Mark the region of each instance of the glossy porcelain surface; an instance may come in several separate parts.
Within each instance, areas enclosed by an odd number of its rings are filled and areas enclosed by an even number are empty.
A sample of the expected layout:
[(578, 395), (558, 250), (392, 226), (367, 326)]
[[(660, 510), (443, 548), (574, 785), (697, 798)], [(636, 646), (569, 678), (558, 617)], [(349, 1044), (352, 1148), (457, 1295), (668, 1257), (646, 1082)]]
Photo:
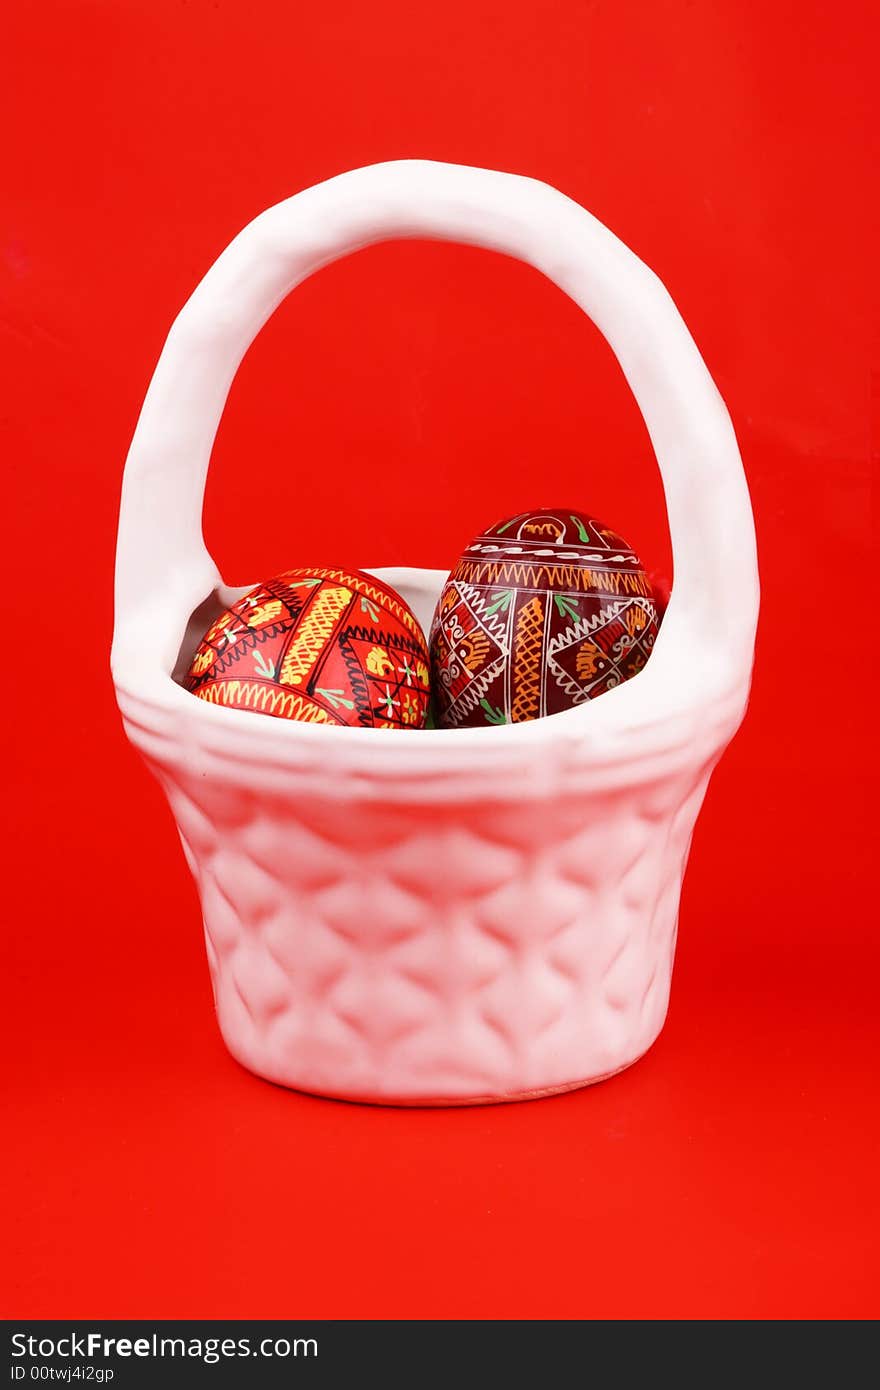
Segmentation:
[[(245, 228), (210, 270), (172, 327), (147, 395), (126, 466), (118, 539), (113, 674), (126, 730), (167, 792), (200, 893), (219, 1023), (232, 1054), (259, 1074), (293, 1087), (355, 1099), (409, 1103), (463, 1103), (533, 1094), (597, 1080), (635, 1061), (657, 1036), (666, 1014), (682, 881), (691, 835), (711, 770), (744, 715), (759, 599), (750, 500), (729, 416), (671, 299), (657, 278), (587, 211), (546, 185), (510, 174), (406, 160), (345, 173), (270, 209)], [(539, 267), (591, 316), (615, 352), (645, 417), (664, 481), (675, 563), (675, 586), (650, 660), (639, 674), (587, 705), (532, 722), (455, 730), (362, 729), (275, 719), (198, 700), (179, 684), (210, 621), (245, 591), (227, 590), (201, 539), (201, 503), (212, 443), (235, 370), (257, 331), (288, 292), (318, 267), (361, 246), (398, 236), (446, 238), (504, 251)], [(385, 570), (427, 630), (446, 575), (419, 570)]]

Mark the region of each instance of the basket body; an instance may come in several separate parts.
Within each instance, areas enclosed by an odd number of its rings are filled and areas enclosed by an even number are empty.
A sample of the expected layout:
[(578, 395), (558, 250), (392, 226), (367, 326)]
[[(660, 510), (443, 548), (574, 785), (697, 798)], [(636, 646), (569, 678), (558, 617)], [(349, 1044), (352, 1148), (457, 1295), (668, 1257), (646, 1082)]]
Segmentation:
[[(221, 257), (171, 332), (129, 455), (120, 525), (113, 672), (124, 725), (168, 795), (199, 891), (219, 1024), (232, 1056), (269, 1081), (342, 1098), (404, 1104), (458, 1104), (534, 1096), (603, 1079), (638, 1059), (661, 1031), (668, 1003), (682, 880), (695, 822), (712, 768), (742, 717), (747, 699), (758, 595), (751, 516), (736, 447), (723, 405), (663, 287), (602, 227), (554, 191), (510, 175), (405, 163), (359, 171), (294, 197), (269, 238), (243, 233), (245, 255)], [(576, 282), (583, 262), (612, 247), (591, 312), (616, 350), (645, 413), (665, 479), (677, 581), (653, 655), (642, 673), (591, 705), (529, 724), (493, 729), (403, 732), (299, 725), (197, 701), (175, 682), (208, 622), (231, 599), (201, 541), (198, 523), (204, 472), (231, 376), (249, 340), (290, 285), (333, 256), (401, 229), (408, 235), (437, 234), (511, 250), (545, 269), (582, 304), (596, 286)], [(375, 570), (403, 593), (426, 628), (446, 575), (438, 571)], [(637, 331), (629, 362), (626, 325), (638, 327), (639, 296), (660, 324), (655, 344)], [(564, 226), (570, 217), (595, 246), (570, 246)], [(365, 191), (373, 195), (366, 232), (360, 220)], [(186, 467), (197, 472), (186, 484), (170, 482)]]
[[(422, 760), (395, 766), (394, 777), (367, 777), (343, 765), (327, 767), (325, 750), (280, 772), (246, 744), (206, 737), (200, 726), (165, 728), (154, 707), (120, 697), (129, 733), (165, 787), (201, 897), (206, 943), (220, 1028), (231, 1053), (249, 1069), (284, 1085), (345, 1098), (400, 1103), (460, 1103), (534, 1095), (604, 1078), (637, 1059), (655, 1039), (665, 1019), (675, 944), (680, 890), (690, 839), (713, 759), (705, 745), (666, 748), (661, 728), (653, 758), (642, 750), (597, 777), (585, 777), (573, 746), (565, 756), (538, 739), (523, 763), (472, 773), (467, 757), (431, 777)], [(393, 573), (393, 582), (410, 601), (441, 587), (444, 575)]]

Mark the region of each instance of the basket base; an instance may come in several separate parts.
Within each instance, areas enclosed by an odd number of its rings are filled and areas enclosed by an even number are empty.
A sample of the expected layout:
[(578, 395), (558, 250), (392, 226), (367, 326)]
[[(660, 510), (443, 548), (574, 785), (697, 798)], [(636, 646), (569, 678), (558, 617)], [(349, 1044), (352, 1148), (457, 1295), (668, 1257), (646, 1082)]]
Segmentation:
[(286, 1083), (252, 1068), (230, 1054), (242, 1069), (279, 1088), (335, 1102), (393, 1108), (456, 1108), (485, 1105), (498, 1105), (532, 1101), (559, 1095), (597, 1085), (618, 1075), (640, 1061), (653, 1045), (654, 1039), (645, 1049), (627, 1062), (602, 1074), (550, 1087), (510, 1092), (497, 1095), (484, 1095), (460, 1097), (406, 1097), (357, 1095), (339, 1093), (328, 1090), (315, 1090)]

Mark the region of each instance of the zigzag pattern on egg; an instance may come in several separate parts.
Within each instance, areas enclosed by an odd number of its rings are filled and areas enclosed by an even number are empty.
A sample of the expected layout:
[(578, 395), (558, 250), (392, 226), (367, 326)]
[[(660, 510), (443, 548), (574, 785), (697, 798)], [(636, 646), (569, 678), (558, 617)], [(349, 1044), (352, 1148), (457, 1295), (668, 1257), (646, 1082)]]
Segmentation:
[(558, 712), (593, 699), (639, 672), (650, 655), (660, 623), (653, 587), (636, 553), (617, 533), (581, 512), (545, 509), (522, 514), (497, 524), (474, 539), (449, 576), (436, 609), (430, 635), (432, 681), (438, 724), (450, 728), (525, 721)]
[(185, 684), (194, 695), (208, 703), (312, 723), (405, 729), (425, 726), (430, 695), (427, 645), (417, 621), (402, 598), (379, 580), (356, 571), (304, 568), (290, 570), (255, 588), (220, 615), (210, 627), (191, 660)]

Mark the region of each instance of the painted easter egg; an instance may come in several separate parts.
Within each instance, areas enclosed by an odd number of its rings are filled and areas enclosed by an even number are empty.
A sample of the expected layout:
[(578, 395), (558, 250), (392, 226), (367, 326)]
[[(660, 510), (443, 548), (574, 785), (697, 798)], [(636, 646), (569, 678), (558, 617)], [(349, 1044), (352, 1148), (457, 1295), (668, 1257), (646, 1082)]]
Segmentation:
[(634, 551), (618, 534), (590, 516), (567, 509), (532, 511), (501, 522), (473, 539), (445, 583), (434, 615), (430, 638), (432, 682), (438, 725), (450, 728), (526, 721), (562, 711), (592, 699), (636, 674), (648, 660), (658, 628), (658, 610), (651, 583)]
[(214, 621), (197, 648), (184, 683), (197, 698), (224, 706), (313, 723), (404, 729), (424, 726), (430, 697), (428, 655), (424, 634), (412, 611), (399, 594), (377, 578), (354, 570), (302, 568), (288, 571), (253, 589)]

